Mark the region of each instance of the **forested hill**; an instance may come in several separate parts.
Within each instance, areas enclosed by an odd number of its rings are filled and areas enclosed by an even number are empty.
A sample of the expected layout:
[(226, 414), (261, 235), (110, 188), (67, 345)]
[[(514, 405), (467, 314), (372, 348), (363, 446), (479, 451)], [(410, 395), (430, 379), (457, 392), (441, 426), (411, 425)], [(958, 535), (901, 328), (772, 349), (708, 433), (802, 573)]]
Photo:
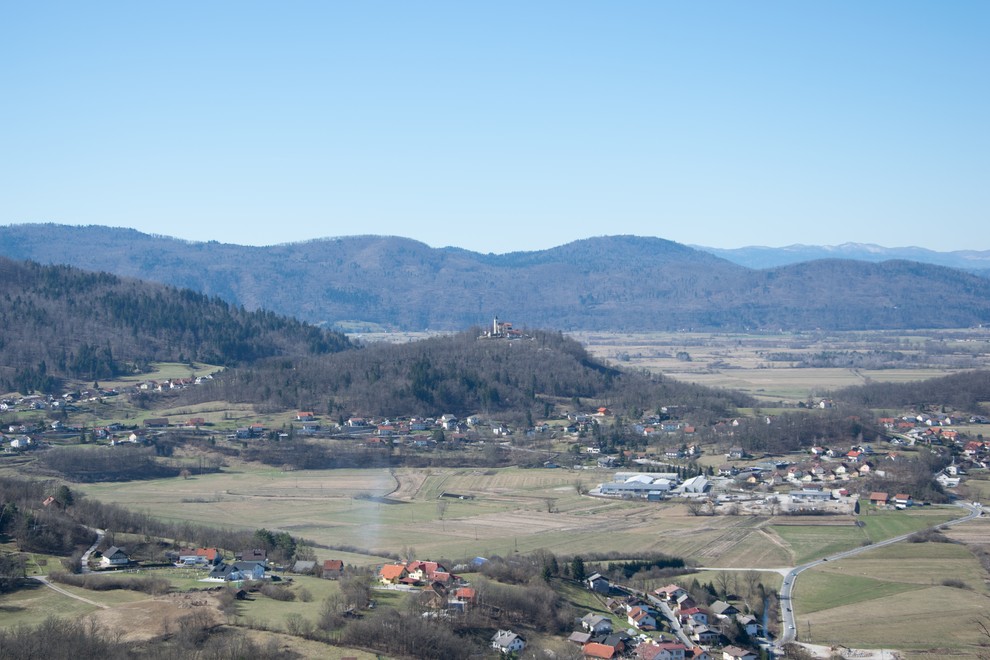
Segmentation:
[(253, 403), (283, 409), (313, 410), (337, 420), (339, 416), (436, 416), (449, 413), (459, 416), (474, 413), (497, 415), (502, 419), (525, 417), (526, 412), (542, 417), (559, 408), (577, 410), (595, 400), (629, 416), (654, 412), (658, 406), (681, 406), (693, 412), (694, 419), (717, 419), (733, 414), (736, 407), (754, 405), (747, 395), (693, 385), (642, 373), (617, 370), (593, 360), (579, 343), (556, 332), (533, 332), (530, 340), (478, 340), (480, 329), (403, 344), (372, 344), (363, 348), (305, 360), (279, 359), (228, 371), (207, 385), (184, 393), (190, 402), (213, 400)]
[(193, 291), (62, 266), (46, 266), (0, 258), (0, 391), (49, 389), (58, 378), (68, 377), (89, 380), (105, 379), (142, 368), (152, 361), (199, 361), (221, 365), (248, 364), (262, 358), (283, 355), (320, 355), (351, 347), (347, 337), (269, 312), (249, 312), (220, 300)]
[(47, 263), (62, 263), (186, 287), (253, 309), (262, 308), (315, 323), (357, 322), (407, 330), (455, 330), (490, 321), (492, 315), (533, 327), (610, 330), (881, 329), (966, 327), (990, 322), (990, 281), (962, 271), (907, 261), (874, 263), (846, 260), (823, 260), (756, 271), (686, 246), (657, 238), (609, 236), (572, 242), (549, 250), (486, 255), (453, 248), (433, 248), (412, 240), (393, 237), (359, 236), (262, 247), (248, 247), (217, 243), (194, 243), (122, 229), (49, 225), (0, 226), (0, 254)]
[(837, 400), (868, 408), (909, 409), (919, 410), (937, 404), (949, 409), (990, 414), (990, 370), (975, 370), (921, 381), (902, 383), (878, 382), (838, 390), (833, 395)]

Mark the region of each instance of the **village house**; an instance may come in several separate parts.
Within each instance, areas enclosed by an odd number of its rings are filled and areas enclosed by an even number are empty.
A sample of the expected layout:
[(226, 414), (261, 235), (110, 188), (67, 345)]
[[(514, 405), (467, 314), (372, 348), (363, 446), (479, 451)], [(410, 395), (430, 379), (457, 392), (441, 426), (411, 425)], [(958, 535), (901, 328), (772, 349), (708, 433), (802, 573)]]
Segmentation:
[(125, 566), (130, 563), (130, 558), (122, 549), (116, 546), (112, 546), (103, 553), (100, 563), (102, 567), (116, 567)]
[(259, 562), (267, 566), (267, 552), (261, 548), (253, 548), (242, 551), (241, 553), (235, 554), (235, 559), (239, 561), (250, 561)]
[(674, 606), (680, 613), (680, 611), (696, 607), (697, 605), (693, 598), (686, 592), (678, 596), (673, 600)]
[(454, 608), (464, 612), (467, 606), (475, 604), (477, 600), (477, 591), (471, 587), (459, 587), (454, 592), (449, 602), (452, 605), (459, 606)]
[(222, 561), (222, 555), (218, 548), (197, 548), (195, 549), (184, 549), (179, 551), (178, 558), (176, 563), (181, 566), (214, 566), (218, 564)]
[(342, 560), (336, 559), (338, 560), (325, 560), (322, 567), (322, 577), (325, 579), (338, 579), (343, 575), (344, 569), (344, 564)]
[(33, 443), (30, 437), (26, 436), (22, 436), (15, 438), (10, 441), (10, 447), (12, 450), (21, 451), (31, 448)]
[(408, 579), (409, 575), (407, 568), (404, 564), (387, 564), (382, 566), (379, 572), (379, 578), (382, 584), (387, 585), (394, 585), (398, 584), (404, 580)]
[(525, 648), (526, 644), (524, 639), (510, 630), (500, 630), (491, 638), (491, 647), (499, 651), (503, 654), (511, 654), (520, 652)]
[(610, 591), (610, 584), (608, 579), (598, 573), (596, 573), (587, 578), (587, 584), (589, 589), (597, 593), (608, 594)]
[(406, 566), (408, 573), (408, 577), (418, 582), (438, 582), (447, 584), (456, 578), (442, 565), (437, 562), (431, 561), (422, 561), (416, 560), (411, 562)]
[(723, 660), (757, 660), (758, 656), (754, 652), (735, 646), (727, 646), (722, 649), (723, 653)]
[(655, 630), (658, 625), (655, 618), (648, 609), (637, 606), (631, 608), (627, 613), (627, 619), (629, 624), (641, 630)]
[(568, 637), (568, 641), (583, 647), (586, 644), (590, 641), (593, 635), (590, 633), (582, 631), (575, 631)]
[(611, 619), (599, 614), (590, 613), (581, 618), (581, 625), (583, 629), (595, 635), (611, 633), (613, 629)]
[(894, 495), (894, 502), (895, 508), (905, 508), (913, 506), (914, 503), (912, 498), (909, 494), (903, 493), (899, 493)]
[(718, 631), (710, 628), (706, 625), (700, 625), (693, 628), (692, 637), (697, 643), (705, 645), (717, 645), (721, 640), (721, 633)]
[(641, 660), (686, 660), (688, 648), (684, 644), (676, 642), (652, 642), (640, 644), (636, 649), (635, 656)]
[(888, 502), (888, 493), (884, 492), (872, 492), (869, 496), (869, 502), (877, 506), (886, 506)]
[(944, 488), (953, 488), (958, 487), (961, 481), (961, 477), (954, 477), (950, 476), (944, 472), (940, 472), (935, 478), (935, 481), (940, 484)]
[(718, 619), (725, 619), (733, 617), (739, 613), (739, 610), (734, 606), (721, 600), (717, 600), (709, 606), (711, 611)]
[(589, 658), (602, 659), (606, 660), (617, 657), (620, 652), (614, 647), (598, 642), (590, 641), (582, 646), (582, 652), (585, 658)]
[(656, 589), (653, 590), (653, 595), (660, 599), (669, 602), (676, 601), (678, 597), (687, 593), (687, 590), (680, 587), (675, 584), (668, 584), (667, 586)]
[(296, 560), (291, 569), (293, 573), (305, 575), (311, 575), (316, 569), (316, 560)]
[(762, 631), (763, 627), (754, 616), (746, 614), (738, 614), (736, 617), (736, 621), (745, 632), (751, 637), (759, 635)]
[(265, 563), (256, 561), (236, 561), (230, 564), (221, 563), (212, 570), (209, 575), (209, 579), (230, 582), (237, 582), (247, 580), (259, 581), (265, 578)]
[(679, 610), (679, 616), (683, 624), (686, 623), (702, 625), (707, 625), (709, 621), (708, 613), (700, 608), (695, 606), (695, 607), (686, 608)]

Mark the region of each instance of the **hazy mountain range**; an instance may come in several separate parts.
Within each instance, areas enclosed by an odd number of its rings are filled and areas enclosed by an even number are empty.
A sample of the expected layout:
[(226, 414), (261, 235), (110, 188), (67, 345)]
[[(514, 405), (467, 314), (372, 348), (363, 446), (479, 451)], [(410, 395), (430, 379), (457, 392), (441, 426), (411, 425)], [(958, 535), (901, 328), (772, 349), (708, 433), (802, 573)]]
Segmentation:
[(940, 327), (965, 327), (990, 322), (990, 280), (954, 268), (903, 260), (874, 263), (833, 258), (755, 270), (695, 248), (657, 238), (610, 236), (581, 240), (547, 250), (493, 255), (452, 248), (434, 248), (404, 237), (354, 236), (264, 247), (249, 247), (217, 242), (200, 243), (101, 226), (17, 225), (0, 227), (0, 254), (12, 258), (66, 264), (185, 287), (252, 309), (262, 308), (312, 322), (355, 328), (354, 324), (413, 330), (454, 330), (489, 322), (495, 314), (520, 326), (562, 329), (635, 330), (853, 329)]
[(731, 249), (691, 246), (747, 267), (761, 269), (823, 259), (850, 259), (877, 263), (890, 260), (908, 260), (960, 269), (986, 277), (990, 276), (990, 250), (968, 250), (939, 252), (919, 247), (900, 247), (890, 248), (872, 244), (845, 243), (834, 246), (817, 246), (797, 244), (781, 247), (750, 246)]

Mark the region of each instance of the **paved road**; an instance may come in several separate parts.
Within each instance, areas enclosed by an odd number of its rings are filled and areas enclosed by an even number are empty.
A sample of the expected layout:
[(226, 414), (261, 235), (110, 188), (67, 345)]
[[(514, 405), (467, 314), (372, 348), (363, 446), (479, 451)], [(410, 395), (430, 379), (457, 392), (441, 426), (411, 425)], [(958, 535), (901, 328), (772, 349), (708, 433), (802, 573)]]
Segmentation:
[[(792, 605), (793, 588), (799, 574), (822, 563), (846, 558), (905, 540), (917, 532), (913, 532), (835, 554), (792, 568), (784, 577), (780, 595), (780, 599), (782, 614), (781, 618), (783, 631), (776, 643), (777, 649), (785, 644), (795, 641), (797, 632), (796, 623)], [(956, 503), (967, 511), (966, 515), (951, 521), (935, 525), (931, 529), (959, 524), (979, 517), (983, 509), (967, 503)]]
[(678, 618), (666, 603), (652, 595), (630, 587), (616, 584), (615, 587), (621, 590), (645, 599), (651, 604), (658, 608), (661, 613), (668, 621), (672, 630), (679, 640), (689, 649), (694, 648), (695, 644), (688, 636), (681, 626)]
[(90, 572), (88, 564), (90, 556), (103, 541), (105, 534), (105, 530), (93, 528), (87, 528), (89, 529), (97, 534), (97, 539), (84, 553), (81, 558), (81, 567), (80, 572), (84, 574)]

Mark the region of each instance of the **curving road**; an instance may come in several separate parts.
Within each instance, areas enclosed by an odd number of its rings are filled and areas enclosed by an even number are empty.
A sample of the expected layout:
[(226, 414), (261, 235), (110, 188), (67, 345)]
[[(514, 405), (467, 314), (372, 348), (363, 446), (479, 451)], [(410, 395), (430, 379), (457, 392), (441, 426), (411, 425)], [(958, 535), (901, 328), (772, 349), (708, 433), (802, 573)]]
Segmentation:
[(90, 572), (88, 564), (91, 554), (97, 549), (104, 539), (105, 534), (105, 530), (93, 528), (87, 528), (89, 529), (97, 534), (97, 539), (84, 553), (81, 558), (81, 563), (80, 572), (85, 574)]
[[(38, 575), (31, 578), (39, 582), (49, 588), (63, 595), (95, 606), (101, 608), (107, 608), (107, 605), (92, 600), (71, 592), (53, 583), (49, 580), (47, 575)], [(81, 562), (80, 573), (86, 574), (90, 572), (88, 562), (91, 555), (103, 541), (105, 534), (105, 530), (93, 528), (87, 528), (97, 534), (97, 539), (85, 552), (81, 558)]]
[(49, 581), (47, 576), (42, 575), (38, 576), (32, 576), (32, 579), (37, 581), (51, 589), (63, 595), (86, 603), (102, 609), (106, 609), (110, 606), (95, 601), (71, 592)]
[[(895, 537), (828, 556), (790, 569), (784, 576), (782, 587), (780, 593), (782, 633), (775, 644), (775, 652), (779, 652), (782, 645), (795, 641), (796, 637), (796, 622), (792, 605), (792, 597), (794, 585), (800, 573), (828, 561), (840, 560), (878, 548), (894, 544), (905, 540), (917, 532), (912, 532)], [(967, 509), (967, 514), (959, 518), (932, 526), (929, 530), (958, 524), (980, 517), (983, 508), (960, 502), (957, 506)]]

